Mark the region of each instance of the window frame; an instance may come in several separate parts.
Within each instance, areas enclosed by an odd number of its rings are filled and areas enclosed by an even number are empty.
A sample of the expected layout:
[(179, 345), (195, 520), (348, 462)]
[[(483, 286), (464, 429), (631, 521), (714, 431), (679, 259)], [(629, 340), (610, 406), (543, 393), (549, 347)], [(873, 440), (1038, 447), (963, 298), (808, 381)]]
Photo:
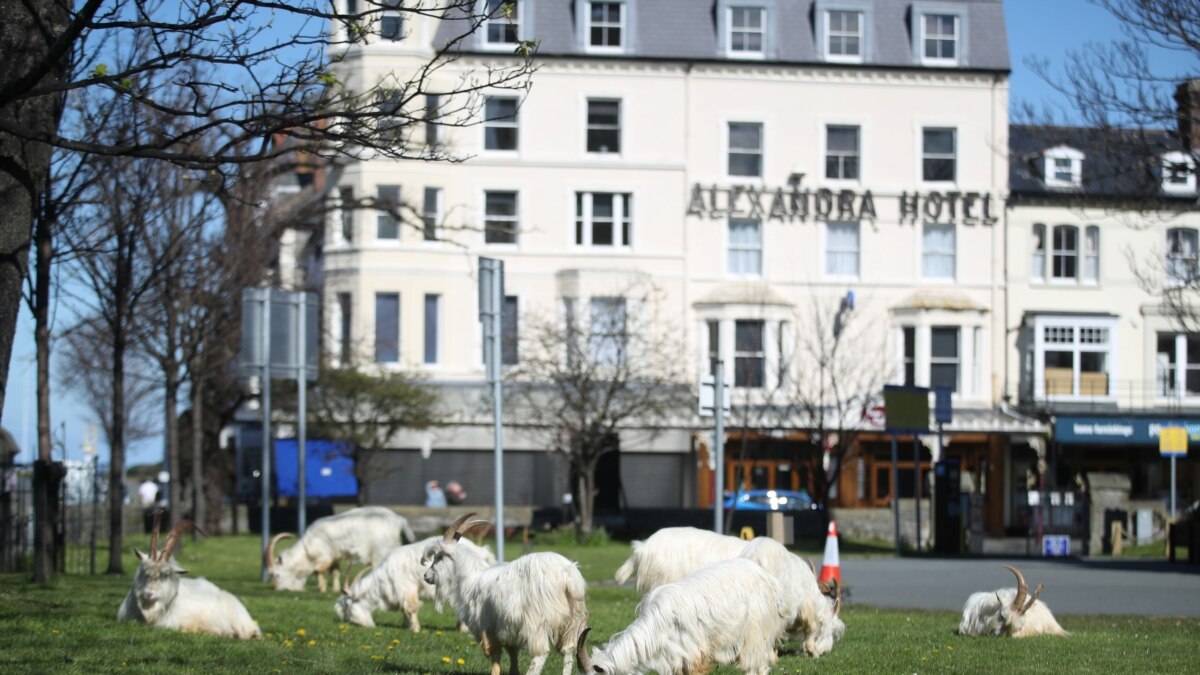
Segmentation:
[[(398, 211), (402, 209), (402, 186), (393, 184), (377, 184), (376, 189), (376, 223), (375, 238), (376, 242), (400, 243), (401, 237), (402, 222), (400, 218), (392, 215), (389, 211), (378, 207), (395, 207)], [(390, 236), (384, 236), (385, 228), (391, 228), (395, 232)], [(384, 195), (389, 192), (394, 193), (394, 197)]]
[[(738, 278), (762, 278), (764, 265), (764, 235), (763, 218), (735, 217), (730, 216), (726, 221), (726, 235), (725, 239), (726, 249), (725, 271), (726, 276)], [(757, 238), (756, 245), (734, 243), (734, 221), (756, 223)], [(735, 253), (747, 256), (745, 260), (750, 260), (752, 255), (758, 271), (746, 272), (734, 271), (734, 257)]]
[(441, 294), (427, 292), (424, 296), (423, 309), (424, 330), (423, 337), (424, 342), (423, 349), (423, 362), (427, 367), (440, 364), (441, 312)]
[(335, 324), (334, 328), (336, 339), (335, 363), (342, 366), (349, 365), (353, 359), (353, 343), (352, 339), (353, 321), (353, 297), (350, 292), (338, 291), (334, 297)]
[[(481, 207), (483, 243), (487, 246), (518, 246), (520, 241), (521, 198), (519, 189), (488, 188), (483, 191)], [(513, 195), (513, 214), (497, 214), (488, 212), (490, 196)], [(505, 238), (509, 236), (498, 229), (491, 227), (490, 223), (498, 223), (500, 222), (511, 222), (512, 226), (511, 237), (512, 241), (491, 240), (495, 233), (504, 234)]]
[[(825, 61), (833, 63), (847, 63), (854, 64), (867, 62), (867, 50), (869, 46), (869, 36), (870, 5), (862, 6), (848, 4), (822, 4), (819, 8), (821, 18), (819, 28), (818, 45), (821, 50)], [(832, 25), (833, 13), (846, 14), (857, 14), (859, 23), (857, 35), (839, 31), (836, 35)], [(857, 54), (850, 55), (833, 53), (831, 43), (834, 37), (845, 38), (857, 37), (859, 41), (859, 49)]]
[[(434, 186), (426, 186), (423, 192), (422, 215), (422, 228), (423, 242), (435, 242), (440, 241), (439, 233), (442, 215), (443, 188)], [(432, 207), (430, 197), (432, 193), (434, 197)]]
[[(1171, 286), (1177, 286), (1186, 285), (1200, 279), (1200, 237), (1200, 229), (1192, 227), (1173, 227), (1166, 230), (1167, 243), (1164, 255), (1166, 283)], [(1190, 255), (1177, 255), (1172, 253), (1172, 234), (1189, 235), (1192, 251)], [(1175, 273), (1176, 266), (1180, 265), (1181, 260), (1183, 265), (1187, 265), (1189, 273), (1188, 278), (1182, 278)]]
[[(961, 6), (935, 2), (914, 3), (911, 10), (912, 22), (911, 31), (913, 62), (919, 65), (929, 67), (952, 67), (968, 65), (968, 40), (969, 30), (967, 9)], [(954, 57), (950, 58), (940, 56), (928, 57), (925, 51), (927, 41), (933, 39), (944, 41), (950, 39), (941, 35), (931, 36), (927, 30), (926, 18), (936, 16), (953, 18), (954, 31), (953, 36)]]
[[(401, 317), (401, 294), (397, 292), (381, 292), (377, 291), (374, 295), (375, 303), (374, 326), (374, 337), (373, 354), (375, 363), (388, 364), (399, 364), (401, 343), (400, 337)], [(380, 337), (389, 326), (381, 325), (380, 314), (381, 301), (394, 298), (395, 306), (394, 358), (383, 358), (388, 355), (381, 356), (381, 349), (391, 346), (390, 344), (381, 345)]]
[[(625, 0), (583, 0), (583, 45), (586, 52), (593, 53), (625, 53), (629, 35), (629, 13), (630, 8)], [(592, 10), (594, 5), (614, 5), (619, 8), (620, 16), (615, 28), (619, 31), (620, 37), (619, 43), (615, 45), (597, 45), (592, 42), (592, 31), (598, 27), (593, 21)], [(610, 23), (605, 22), (599, 26), (603, 30), (610, 30), (615, 27)]]
[[(769, 26), (769, 11), (766, 4), (755, 4), (751, 2), (728, 3), (724, 8), (725, 26), (724, 34), (725, 56), (730, 59), (749, 60), (761, 60), (766, 58), (767, 48), (767, 37)], [(739, 29), (734, 27), (734, 15), (736, 11), (758, 11), (760, 18), (760, 26), (757, 32), (745, 27)], [(745, 49), (735, 50), (733, 38), (736, 31), (746, 36), (757, 34), (760, 39), (760, 46), (757, 51)]]
[(337, 188), (338, 200), (338, 217), (335, 244), (352, 245), (355, 241), (355, 209), (346, 207), (347, 202), (352, 204), (355, 200), (354, 196), (355, 190), (352, 185), (342, 185)]
[[(964, 360), (963, 325), (938, 325), (930, 325), (929, 362), (929, 388), (934, 389), (939, 388), (934, 382), (934, 370), (937, 365), (953, 365), (955, 384), (951, 390), (952, 395), (957, 395), (963, 393)], [(952, 331), (954, 335), (954, 352), (952, 356), (936, 355), (934, 351), (937, 341), (934, 334), (939, 331)]]
[[(394, 43), (403, 41), (405, 37), (405, 17), (401, 11), (402, 5), (402, 0), (375, 0), (379, 5), (381, 9), (377, 33), (380, 41)], [(389, 19), (396, 22), (395, 32), (385, 36), (384, 25)]]
[[(1160, 158), (1160, 164), (1161, 186), (1164, 193), (1171, 194), (1194, 194), (1197, 190), (1197, 172), (1195, 158), (1189, 153), (1178, 151), (1164, 153)], [(1183, 165), (1187, 173), (1186, 179), (1181, 183), (1169, 180), (1175, 171), (1168, 171), (1170, 165)]]
[[(863, 177), (863, 128), (861, 124), (853, 123), (840, 123), (832, 122), (824, 124), (824, 132), (822, 140), (822, 147), (824, 158), (824, 170), (822, 174), (825, 181), (831, 184), (842, 185), (857, 185), (862, 183)], [(830, 146), (830, 132), (836, 130), (853, 130), (855, 147), (853, 154), (832, 150)], [(855, 173), (853, 177), (829, 175), (829, 161), (836, 157), (838, 161), (838, 166), (844, 174), (846, 158), (854, 158)]]
[[(1194, 371), (1200, 380), (1200, 335), (1168, 330), (1156, 331), (1155, 370), (1155, 393), (1157, 401), (1200, 401), (1200, 381), (1193, 390), (1189, 386), (1189, 375)], [(1169, 353), (1172, 359), (1168, 364), (1163, 364), (1161, 358), (1165, 352), (1161, 351), (1161, 344), (1164, 339), (1170, 340), (1172, 345)], [(1164, 380), (1162, 370), (1164, 365), (1168, 366), (1171, 376), (1169, 380)], [(1196, 353), (1192, 353), (1189, 342), (1195, 343)], [(1164, 392), (1164, 386), (1169, 384), (1170, 388)]]
[[(1081, 244), (1080, 263), (1080, 285), (1099, 285), (1101, 270), (1101, 247), (1102, 243), (1099, 225), (1086, 225), (1084, 229), (1084, 236)], [(1094, 270), (1089, 273), (1089, 263), (1094, 266)], [(1089, 242), (1094, 240), (1094, 248)]]
[[(611, 97), (587, 97), (585, 101), (585, 139), (584, 150), (586, 155), (595, 157), (614, 156), (618, 157), (622, 154), (623, 144), (623, 102), (621, 98)], [(592, 122), (592, 106), (594, 104), (616, 103), (616, 125), (606, 125)], [(616, 135), (616, 150), (592, 150), (592, 136), (593, 132), (601, 133), (614, 131)]]
[[(1046, 281), (1048, 236), (1046, 223), (1033, 223), (1030, 232), (1032, 240), (1029, 263), (1030, 267), (1030, 278), (1032, 282), (1042, 283)], [(1035, 262), (1040, 256), (1040, 263)]]
[[(1046, 150), (1043, 154), (1043, 181), (1047, 188), (1064, 189), (1080, 189), (1082, 185), (1082, 164), (1086, 157), (1084, 153), (1070, 146), (1060, 145)], [(1064, 179), (1058, 176), (1058, 162), (1067, 162), (1069, 177)]]
[[(1116, 400), (1115, 383), (1118, 379), (1119, 349), (1118, 318), (1114, 316), (1086, 316), (1040, 315), (1033, 317), (1032, 326), (1033, 391), (1036, 399), (1058, 401), (1087, 400)], [(1069, 352), (1072, 356), (1072, 394), (1046, 394), (1046, 356), (1048, 352)], [(1082, 373), (1102, 371), (1083, 371), (1083, 354), (1103, 354), (1105, 369), (1107, 393), (1102, 395), (1082, 393)], [(1105, 330), (1105, 342), (1101, 343), (1086, 340), (1083, 336), (1085, 331)], [(1052, 340), (1046, 337), (1051, 330), (1061, 331), (1070, 330), (1070, 341)]]
[[(482, 128), (483, 137), (481, 145), (482, 151), (490, 155), (506, 154), (511, 155), (518, 153), (520, 148), (520, 97), (496, 94), (484, 96)], [(503, 131), (512, 129), (512, 147), (502, 147), (492, 148), (488, 147), (489, 137), (489, 130)], [(488, 106), (492, 101), (513, 101), (513, 112), (511, 116), (489, 117)]]
[[(1050, 283), (1071, 285), (1080, 283), (1082, 274), (1082, 252), (1080, 232), (1080, 226), (1069, 224), (1058, 224), (1051, 228), (1049, 259), (1049, 274), (1048, 279)], [(1066, 234), (1070, 233), (1074, 240), (1074, 248), (1059, 247), (1059, 232)], [(1064, 262), (1069, 261), (1073, 262), (1074, 271), (1072, 275), (1059, 274), (1058, 270), (1060, 258)]]
[[(724, 125), (725, 149), (725, 172), (731, 182), (747, 182), (762, 181), (765, 173), (765, 152), (766, 144), (765, 124), (760, 121), (727, 120)], [(735, 149), (733, 145), (734, 125), (757, 127), (758, 133), (758, 148), (744, 147), (740, 146)], [(736, 174), (732, 172), (732, 161), (735, 155), (739, 156), (757, 156), (757, 174)]]
[[(479, 34), (478, 44), (481, 49), (495, 51), (514, 50), (527, 33), (526, 21), (527, 8), (524, 0), (494, 0), (497, 4), (495, 9), (487, 10), (493, 0), (479, 0), (479, 12), (489, 14), (481, 23), (478, 30)], [(492, 40), (491, 29), (494, 25), (500, 27), (502, 32), (506, 32), (504, 26), (515, 26), (515, 39), (511, 41), (505, 40)], [(512, 21), (509, 17), (491, 15), (501, 12), (503, 5), (511, 1), (515, 6), (516, 22)]]
[[(628, 360), (628, 350), (629, 301), (623, 296), (614, 296), (594, 295), (587, 298), (588, 315), (587, 354), (590, 363), (601, 366), (614, 367), (623, 366)], [(614, 313), (601, 316), (605, 324), (603, 332), (597, 331), (598, 315), (596, 311), (598, 307), (616, 308)], [(604, 344), (611, 342), (611, 346)]]
[[(764, 389), (767, 385), (767, 372), (766, 363), (767, 349), (766, 320), (759, 318), (755, 319), (733, 319), (733, 367), (734, 375), (732, 386), (736, 389)], [(743, 349), (738, 338), (739, 334), (739, 327), (750, 324), (757, 324), (758, 330), (758, 350)], [(755, 370), (759, 379), (759, 384), (746, 384), (743, 378), (744, 369), (740, 366), (748, 361), (757, 366)]]
[[(923, 220), (922, 225), (921, 250), (921, 280), (927, 282), (933, 282), (954, 283), (957, 278), (957, 232), (958, 228), (955, 223), (928, 222)], [(951, 233), (950, 242), (951, 247), (949, 251), (938, 249), (931, 249), (927, 237), (932, 231), (943, 231), (948, 229)], [(947, 276), (932, 275), (930, 271), (931, 258), (943, 259), (947, 257), (950, 261), (951, 273)]]
[[(633, 206), (635, 202), (632, 192), (591, 191), (575, 190), (575, 228), (572, 240), (577, 249), (596, 249), (608, 251), (632, 249), (634, 230)], [(595, 198), (598, 194), (611, 196), (613, 201), (612, 230), (613, 244), (595, 244)]]
[[(861, 225), (860, 221), (837, 221), (831, 220), (824, 223), (824, 255), (822, 259), (825, 267), (824, 271), (826, 278), (856, 280), (861, 277), (862, 247), (863, 243), (862, 238)], [(833, 249), (832, 230), (836, 227), (853, 227), (855, 235), (855, 248), (851, 249)], [(842, 274), (833, 272), (832, 255), (846, 255), (852, 252), (854, 256), (854, 274)]]
[[(920, 130), (918, 159), (919, 157), (919, 173), (921, 182), (925, 184), (949, 186), (957, 184), (959, 175), (958, 168), (960, 162), (958, 136), (958, 130), (957, 126), (937, 125), (921, 125)], [(947, 158), (946, 153), (932, 153), (927, 150), (927, 137), (930, 132), (950, 132), (953, 143), (953, 149)], [(951, 163), (952, 177), (948, 179), (928, 178), (926, 170), (926, 162), (933, 161), (945, 161), (948, 159)]]

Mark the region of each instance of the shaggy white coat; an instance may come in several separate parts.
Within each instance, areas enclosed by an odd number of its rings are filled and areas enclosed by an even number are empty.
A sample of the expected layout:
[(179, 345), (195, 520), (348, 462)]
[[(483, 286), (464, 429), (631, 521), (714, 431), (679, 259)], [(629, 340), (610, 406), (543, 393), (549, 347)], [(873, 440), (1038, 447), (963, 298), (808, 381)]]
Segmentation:
[(298, 542), (278, 555), (267, 573), (276, 590), (303, 591), (308, 577), (316, 572), (319, 576), (318, 582), (320, 591), (326, 590), (324, 573), (331, 570), (333, 574), (333, 590), (339, 590), (339, 566), (341, 562), (378, 565), (389, 551), (404, 542), (402, 535), (410, 542), (417, 541), (406, 518), (385, 507), (359, 507), (339, 514), (318, 519), (311, 524)]
[[(392, 549), (378, 565), (352, 585), (347, 585), (335, 605), (335, 611), (340, 620), (362, 626), (374, 627), (373, 611), (403, 611), (408, 625), (414, 633), (421, 631), (418, 616), (422, 600), (434, 600), (439, 611), (444, 603), (452, 603), (451, 593), (453, 577), (436, 587), (424, 580), (425, 567), (422, 563), (422, 554), (429, 545), (441, 541), (441, 536), (434, 536), (421, 541)], [(458, 544), (465, 552), (474, 552), (489, 564), (496, 563), (495, 556), (489, 549), (477, 546), (464, 538)], [(460, 621), (460, 630), (466, 630), (465, 624)]]
[(845, 625), (835, 612), (833, 599), (822, 593), (815, 577), (807, 562), (792, 553), (782, 544), (768, 537), (758, 537), (747, 544), (740, 557), (752, 560), (766, 569), (781, 585), (786, 610), (789, 618), (786, 632), (803, 641), (803, 651), (810, 656), (817, 657), (829, 652), (845, 633)]
[(140, 563), (134, 575), (132, 587), (120, 606), (117, 615), (117, 621), (139, 621), (159, 627), (185, 632), (202, 633), (242, 639), (259, 639), (263, 635), (244, 606), (236, 597), (203, 578), (192, 579), (180, 577), (188, 571), (179, 566), (173, 558), (165, 561), (156, 561), (137, 550)]
[(454, 608), (492, 661), (491, 675), (500, 674), (501, 650), (507, 651), (510, 658), (510, 675), (518, 675), (518, 652), (526, 649), (533, 657), (527, 675), (539, 675), (552, 648), (560, 651), (564, 657), (563, 675), (571, 675), (573, 669), (572, 658), (577, 639), (587, 622), (586, 583), (576, 564), (559, 554), (551, 552), (530, 553), (509, 563), (488, 564), (482, 558), (466, 551), (460, 543), (438, 541), (428, 546), (422, 560), (428, 564), (424, 579), (439, 586), (449, 581)]
[(1017, 593), (1017, 588), (1004, 588), (991, 592), (977, 592), (970, 595), (964, 606), (959, 629), (960, 634), (978, 636), (995, 636), (1006, 635), (1016, 638), (1044, 635), (1065, 636), (1070, 635), (1058, 623), (1047, 605), (1039, 599), (1024, 613), (1017, 612), (1012, 606)]
[(745, 540), (691, 527), (672, 527), (659, 530), (644, 541), (632, 541), (632, 555), (619, 567), (614, 576), (616, 581), (623, 584), (636, 575), (636, 587), (639, 592), (644, 593), (662, 585), (674, 582), (711, 563), (738, 557), (748, 544)]
[(593, 673), (607, 675), (654, 672), (662, 674), (706, 673), (714, 663), (734, 665), (746, 673), (766, 674), (777, 661), (776, 640), (785, 630), (790, 617), (779, 582), (761, 566), (747, 559), (736, 558), (711, 564), (676, 582), (660, 586), (646, 595), (637, 608), (637, 616), (632, 624), (612, 637), (607, 644), (593, 648), (591, 658)]

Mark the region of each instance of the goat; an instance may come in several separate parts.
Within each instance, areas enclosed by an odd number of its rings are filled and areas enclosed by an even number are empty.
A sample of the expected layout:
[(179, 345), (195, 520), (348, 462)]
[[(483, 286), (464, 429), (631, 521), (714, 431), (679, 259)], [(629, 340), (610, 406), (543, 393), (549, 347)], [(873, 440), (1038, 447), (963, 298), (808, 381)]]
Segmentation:
[(787, 633), (803, 639), (803, 652), (810, 656), (817, 657), (829, 652), (845, 633), (845, 625), (840, 618), (841, 594), (836, 579), (827, 585), (817, 583), (815, 565), (793, 554), (781, 543), (768, 537), (757, 537), (747, 544), (741, 556), (762, 565), (780, 584), (789, 621)]
[(332, 570), (334, 592), (340, 590), (339, 566), (342, 561), (378, 565), (387, 552), (403, 542), (402, 536), (413, 542), (416, 538), (404, 517), (385, 507), (361, 507), (314, 521), (295, 545), (276, 557), (275, 550), (277, 543), (296, 534), (284, 532), (272, 537), (264, 554), (264, 565), (276, 590), (303, 591), (308, 576), (314, 573), (318, 574), (318, 589), (323, 592), (327, 589), (325, 572)]
[(1017, 578), (1017, 587), (999, 589), (995, 591), (973, 593), (965, 603), (959, 629), (960, 634), (978, 636), (989, 635), (993, 636), (1006, 635), (1019, 638), (1045, 634), (1059, 636), (1070, 635), (1057, 622), (1047, 605), (1038, 599), (1044, 587), (1040, 582), (1031, 596), (1022, 573), (1015, 566), (1005, 565)]
[(691, 527), (672, 527), (658, 530), (644, 541), (632, 541), (632, 555), (619, 567), (614, 576), (617, 583), (624, 583), (636, 573), (636, 588), (641, 593), (645, 593), (658, 586), (680, 580), (691, 573), (711, 563), (738, 557), (746, 547), (747, 542), (741, 539)]
[[(420, 632), (418, 613), (422, 600), (434, 600), (440, 612), (443, 602), (451, 602), (452, 579), (447, 579), (437, 587), (424, 581), (424, 567), (421, 562), (422, 554), (427, 546), (440, 540), (440, 535), (422, 541), (394, 548), (383, 559), (378, 567), (362, 569), (352, 582), (344, 586), (342, 595), (335, 604), (335, 610), (340, 620), (366, 627), (375, 627), (373, 612), (377, 610), (402, 610), (413, 633)], [(490, 565), (497, 561), (489, 549), (479, 547), (467, 540), (463, 540), (458, 543), (483, 558)], [(459, 629), (465, 631), (465, 625), (460, 620)]]
[(619, 675), (654, 671), (663, 675), (708, 672), (714, 663), (735, 665), (745, 673), (766, 674), (777, 660), (776, 644), (786, 629), (790, 614), (779, 581), (759, 564), (743, 557), (711, 564), (676, 582), (656, 587), (639, 604), (634, 622), (587, 656), (585, 629), (578, 640), (576, 656), (581, 672), (587, 675)]
[(160, 511), (155, 516), (148, 554), (135, 549), (139, 564), (135, 572), (131, 588), (117, 611), (117, 621), (137, 621), (168, 629), (243, 639), (261, 639), (262, 633), (244, 606), (236, 597), (204, 579), (180, 578), (189, 571), (180, 566), (171, 556), (181, 534), (195, 526), (191, 521), (179, 521), (168, 535), (161, 551), (158, 547)]
[(465, 552), (458, 542), (462, 534), (479, 525), (488, 525), (486, 521), (474, 521), (463, 527), (472, 512), (456, 520), (445, 532), (441, 540), (428, 545), (421, 560), (428, 566), (424, 576), (425, 581), (439, 586), (450, 582), (455, 610), (491, 660), (491, 675), (500, 675), (502, 650), (507, 650), (510, 660), (510, 675), (518, 675), (518, 654), (521, 649), (529, 650), (533, 659), (526, 675), (539, 675), (552, 647), (563, 654), (563, 675), (572, 675), (572, 660), (570, 654), (587, 621), (586, 584), (576, 564), (557, 553), (547, 552), (531, 553), (508, 563), (488, 564), (478, 556)]

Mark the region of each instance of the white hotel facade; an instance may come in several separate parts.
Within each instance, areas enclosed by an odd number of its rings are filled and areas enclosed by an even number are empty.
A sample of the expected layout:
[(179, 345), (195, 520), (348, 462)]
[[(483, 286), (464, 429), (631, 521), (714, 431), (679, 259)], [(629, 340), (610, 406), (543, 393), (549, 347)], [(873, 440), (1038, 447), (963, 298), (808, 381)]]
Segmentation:
[[(1012, 459), (1046, 452), (1049, 424), (1012, 410), (1020, 384), (1013, 329), (1039, 289), (1020, 284), (1021, 301), (1009, 299), (1006, 275), (1024, 241), (1006, 231), (1009, 182), (1008, 52), (1001, 0), (518, 0), (510, 16), (499, 14), (462, 47), (461, 59), (437, 75), (449, 86), (462, 71), (512, 59), (516, 40), (537, 40), (537, 71), (527, 97), (501, 90), (487, 94), (483, 124), (414, 134), (409, 143), (433, 142), (470, 160), (458, 164), (367, 160), (346, 167), (333, 190), (339, 195), (399, 200), (426, 219), (425, 232), (368, 211), (346, 211), (330, 219), (324, 232), (321, 269), (325, 329), (335, 353), (351, 349), (384, 367), (419, 370), (465, 410), (485, 390), (475, 271), (479, 255), (505, 260), (508, 333), (520, 336), (523, 314), (555, 311), (568, 298), (598, 319), (618, 306), (622, 290), (649, 283), (661, 293), (659, 312), (682, 332), (693, 379), (720, 353), (737, 406), (772, 388), (784, 363), (799, 377), (811, 366), (796, 356), (795, 345), (812, 327), (813, 306), (833, 307), (853, 290), (857, 322), (872, 327), (859, 348), (888, 383), (952, 387), (955, 419), (946, 429), (945, 456), (957, 456), (985, 500), (978, 527), (995, 536), (1022, 524), (1010, 494), (1025, 488), (1025, 473)], [(656, 507), (706, 506), (711, 498), (705, 420), (698, 417), (647, 442), (622, 442), (618, 457), (601, 468), (601, 506)], [(420, 503), (425, 479), (460, 480), (477, 503), (491, 503), (491, 421), (465, 413), (461, 425), (397, 439), (390, 470), (366, 489), (371, 502)], [(341, 66), (348, 86), (424, 64), (439, 41), (459, 30), (453, 19), (408, 18), (380, 24), (365, 43), (351, 48)], [(840, 478), (838, 505), (882, 508), (893, 499), (888, 439), (870, 418)], [(557, 506), (566, 481), (534, 438), (511, 432), (506, 438), (506, 503)], [(754, 487), (807, 488), (785, 438), (744, 466)], [(912, 480), (898, 485), (900, 497), (912, 497)], [(922, 466), (937, 458), (924, 446)]]

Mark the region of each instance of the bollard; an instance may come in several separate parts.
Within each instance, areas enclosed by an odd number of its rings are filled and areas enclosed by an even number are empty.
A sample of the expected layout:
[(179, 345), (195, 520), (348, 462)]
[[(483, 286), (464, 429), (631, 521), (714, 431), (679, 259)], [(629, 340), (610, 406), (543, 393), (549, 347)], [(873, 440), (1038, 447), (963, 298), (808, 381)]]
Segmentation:
[(1118, 520), (1114, 520), (1111, 524), (1111, 528), (1112, 556), (1118, 556), (1122, 555), (1123, 547), (1123, 523)]

